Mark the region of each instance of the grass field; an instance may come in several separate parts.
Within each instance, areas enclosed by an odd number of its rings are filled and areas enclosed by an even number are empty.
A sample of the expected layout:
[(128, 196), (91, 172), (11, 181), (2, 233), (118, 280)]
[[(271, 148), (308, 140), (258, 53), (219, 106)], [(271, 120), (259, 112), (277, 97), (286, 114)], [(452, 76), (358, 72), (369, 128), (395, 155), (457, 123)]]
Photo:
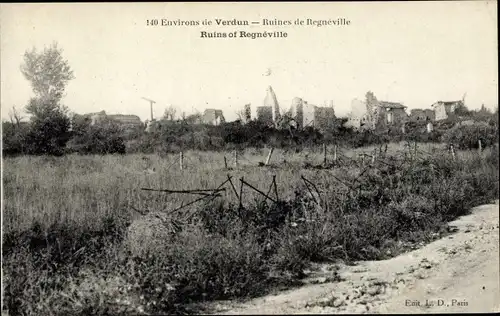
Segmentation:
[[(20, 157), (3, 159), (3, 252), (7, 308), (15, 314), (89, 315), (179, 312), (191, 301), (259, 295), (280, 284), (291, 284), (302, 277), (302, 270), (312, 261), (382, 259), (396, 255), (413, 243), (431, 241), (450, 219), (466, 213), (471, 207), (498, 197), (498, 150), (488, 148), (481, 153), (474, 151), (457, 151), (455, 159), (440, 145), (418, 144), (417, 155), (402, 143), (388, 145), (386, 156), (379, 154), (373, 164), (368, 157), (363, 164), (357, 157), (358, 152), (372, 153), (377, 147), (365, 147), (357, 150), (338, 148), (338, 166), (326, 168), (317, 168), (323, 161), (322, 147), (296, 153), (275, 150), (269, 166), (258, 166), (266, 160), (267, 150), (246, 149), (238, 154), (238, 167), (234, 166), (232, 153), (210, 152), (184, 152), (184, 170), (179, 169), (179, 155), (69, 156), (57, 158), (39, 157)], [(140, 188), (181, 190), (217, 188), (230, 174), (238, 192), (225, 185), (226, 191), (209, 203), (200, 202), (171, 215), (160, 215), (194, 199), (198, 196), (145, 191)], [(244, 188), (241, 208), (238, 199), (241, 178), (263, 192), (268, 192), (274, 175), (276, 180), (279, 201), (271, 202), (249, 187)], [(332, 162), (333, 148), (327, 148), (327, 159)], [(307, 186), (302, 177), (315, 184), (316, 189)], [(133, 209), (149, 211), (148, 215), (141, 215)], [(230, 170), (224, 168), (224, 154), (227, 159)]]
[[(279, 192), (284, 198), (290, 196), (301, 181), (301, 175), (326, 185), (335, 180), (327, 179), (330, 173), (356, 172), (356, 170), (327, 170), (303, 169), (304, 163), (319, 164), (323, 161), (322, 147), (296, 153), (286, 152), (282, 150), (274, 151), (269, 168), (258, 167), (258, 163), (266, 161), (268, 150), (249, 149), (238, 155), (238, 167), (234, 166), (234, 153), (210, 152), (185, 152), (184, 157), (184, 171), (179, 169), (179, 155), (170, 155), (162, 157), (155, 155), (130, 155), (84, 156), (72, 155), (60, 158), (46, 157), (33, 157), (9, 158), (4, 160), (4, 231), (24, 230), (30, 227), (33, 222), (38, 220), (45, 225), (70, 221), (95, 225), (102, 216), (127, 213), (131, 205), (140, 208), (163, 209), (170, 205), (178, 206), (184, 200), (191, 200), (189, 196), (175, 195), (160, 199), (159, 193), (142, 192), (139, 188), (191, 189), (214, 188), (225, 180), (229, 172), (236, 180), (242, 177), (264, 191), (268, 188), (272, 175), (276, 175)], [(339, 150), (339, 158), (341, 153), (354, 158), (360, 152), (372, 153), (376, 146), (359, 149)], [(394, 155), (404, 150), (404, 142), (400, 144), (389, 144), (388, 155)], [(443, 146), (431, 145), (423, 145), (422, 149), (428, 152), (438, 149), (441, 154)], [(331, 160), (333, 155), (333, 148), (328, 148), (327, 158)], [(224, 156), (227, 157), (228, 166), (234, 170), (225, 170)], [(233, 194), (228, 194), (227, 199), (235, 198)], [(154, 173), (143, 172), (154, 169)]]

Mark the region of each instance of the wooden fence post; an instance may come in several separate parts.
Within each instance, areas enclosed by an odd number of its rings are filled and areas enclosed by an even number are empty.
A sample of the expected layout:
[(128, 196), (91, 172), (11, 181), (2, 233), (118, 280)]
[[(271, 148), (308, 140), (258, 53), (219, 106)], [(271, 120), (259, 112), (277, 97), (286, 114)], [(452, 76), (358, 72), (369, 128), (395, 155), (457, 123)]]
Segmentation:
[(327, 162), (327, 147), (325, 142), (323, 145), (323, 162), (325, 166)]
[(242, 206), (243, 192), (244, 178), (243, 175), (240, 179), (240, 185), (239, 202), (239, 208), (241, 211)]
[(453, 144), (451, 144), (450, 147), (450, 151), (453, 159), (455, 159), (455, 152)]
[(273, 182), (274, 188), (276, 199), (276, 201), (279, 201), (279, 197), (278, 192), (276, 180), (276, 175), (273, 175)]
[(226, 156), (224, 156), (224, 161), (225, 169), (228, 169), (228, 166)]
[(183, 170), (183, 166), (184, 168), (183, 164), (184, 156), (182, 150), (180, 153), (180, 157), (179, 162), (180, 170)]
[(336, 161), (337, 159), (337, 145), (334, 145), (334, 147), (333, 160)]
[(481, 152), (482, 150), (482, 143), (480, 139), (478, 141), (478, 151)]
[(265, 166), (266, 164), (266, 166), (269, 165), (270, 160), (273, 152), (274, 150), (273, 146), (270, 150), (266, 160)]
[(236, 149), (233, 153), (234, 159), (234, 165), (237, 169), (238, 165), (238, 153)]

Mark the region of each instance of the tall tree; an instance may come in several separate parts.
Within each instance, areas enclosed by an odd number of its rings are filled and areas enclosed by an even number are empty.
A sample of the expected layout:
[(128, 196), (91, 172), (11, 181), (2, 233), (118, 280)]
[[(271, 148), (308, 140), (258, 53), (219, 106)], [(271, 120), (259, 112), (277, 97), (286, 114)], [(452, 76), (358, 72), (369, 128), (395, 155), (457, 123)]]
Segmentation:
[(64, 94), (65, 88), (70, 80), (74, 79), (74, 75), (67, 60), (63, 59), (62, 54), (62, 49), (58, 48), (57, 43), (53, 43), (49, 48), (45, 47), (40, 53), (34, 48), (30, 51), (26, 51), (24, 55), (24, 62), (21, 66), (20, 69), (25, 78), (30, 82), (35, 96), (30, 99), (26, 107), (26, 111), (32, 115), (31, 120), (32, 122), (28, 139), (28, 152), (34, 154), (62, 154), (66, 143), (69, 138), (70, 119), (67, 114), (67, 108), (61, 104), (61, 100)]
[(30, 82), (36, 98), (44, 100), (54, 101), (57, 105), (62, 98), (65, 89), (69, 81), (74, 79), (74, 74), (69, 65), (68, 61), (63, 59), (62, 54), (63, 50), (58, 47), (57, 43), (53, 43), (50, 47), (45, 47), (43, 51), (39, 52), (34, 48), (30, 51), (26, 51), (24, 55), (24, 62), (20, 68), (23, 75)]

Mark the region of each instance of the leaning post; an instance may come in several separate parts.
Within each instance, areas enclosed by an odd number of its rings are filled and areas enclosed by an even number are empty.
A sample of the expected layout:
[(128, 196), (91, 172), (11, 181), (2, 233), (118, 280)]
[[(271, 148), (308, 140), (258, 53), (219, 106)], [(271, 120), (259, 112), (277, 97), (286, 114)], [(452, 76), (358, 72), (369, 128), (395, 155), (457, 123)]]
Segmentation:
[(272, 146), (267, 157), (265, 165), (267, 165), (265, 166), (269, 165), (272, 154), (274, 150), (274, 149)]
[(236, 169), (238, 166), (238, 153), (236, 149), (233, 153), (234, 159), (234, 165)]

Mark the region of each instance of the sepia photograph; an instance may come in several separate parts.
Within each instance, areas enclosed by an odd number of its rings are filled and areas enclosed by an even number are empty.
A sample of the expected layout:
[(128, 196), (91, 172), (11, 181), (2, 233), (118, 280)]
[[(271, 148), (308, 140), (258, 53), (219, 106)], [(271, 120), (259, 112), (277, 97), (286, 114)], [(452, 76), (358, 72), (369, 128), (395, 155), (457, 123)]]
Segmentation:
[(86, 315), (255, 314), (415, 314), (500, 312), (498, 61), (497, 1), (265, 2), (1, 3), (0, 10), (1, 215), (1, 315)]

